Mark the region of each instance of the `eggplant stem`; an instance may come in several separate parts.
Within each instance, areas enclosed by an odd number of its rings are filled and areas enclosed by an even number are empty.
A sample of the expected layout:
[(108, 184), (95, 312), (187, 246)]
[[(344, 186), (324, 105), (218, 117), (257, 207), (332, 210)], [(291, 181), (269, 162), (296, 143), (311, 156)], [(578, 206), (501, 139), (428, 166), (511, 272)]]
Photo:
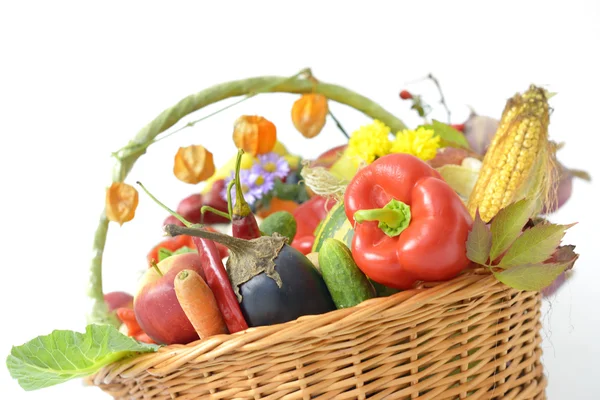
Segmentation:
[(202, 225), (194, 225), (191, 227), (183, 227), (173, 224), (164, 225), (164, 230), (166, 234), (172, 237), (180, 235), (184, 235), (203, 238), (219, 243), (225, 246), (229, 249), (240, 254), (246, 251), (250, 242), (250, 241), (234, 237), (217, 232), (213, 232), (202, 229)]

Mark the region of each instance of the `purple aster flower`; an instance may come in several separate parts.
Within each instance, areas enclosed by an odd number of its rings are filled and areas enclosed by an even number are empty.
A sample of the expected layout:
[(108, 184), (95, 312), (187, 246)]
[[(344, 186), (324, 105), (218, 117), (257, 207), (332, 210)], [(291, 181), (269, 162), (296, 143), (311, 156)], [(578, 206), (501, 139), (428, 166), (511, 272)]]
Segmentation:
[[(243, 192), (244, 198), (249, 205), (253, 204), (257, 199), (255, 195), (256, 190), (253, 190), (252, 183), (250, 178), (251, 174), (250, 170), (240, 170), (240, 182)], [(230, 182), (234, 180), (235, 176), (235, 173), (233, 173), (225, 179), (225, 187), (222, 192), (221, 195), (224, 200), (227, 200), (227, 188)], [(231, 187), (232, 205), (235, 204), (236, 193), (236, 189), (235, 185)]]
[(258, 164), (251, 168), (249, 180), (252, 182), (252, 187), (261, 197), (271, 191), (274, 187), (274, 174), (266, 174)]
[[(251, 205), (261, 198), (271, 190), (274, 188), (274, 178), (271, 176), (265, 176), (260, 169), (259, 171), (256, 166), (249, 170), (240, 170), (240, 182), (243, 192), (244, 198), (249, 205)], [(227, 199), (227, 185), (234, 179), (235, 175), (233, 172), (232, 175), (225, 180), (225, 188), (221, 194), (224, 199)], [(232, 201), (232, 205), (235, 205), (236, 192), (236, 188), (234, 185), (231, 190)]]
[(276, 177), (282, 179), (286, 177), (290, 171), (290, 167), (288, 163), (285, 158), (281, 156), (274, 152), (272, 152), (265, 154), (257, 156), (259, 161), (256, 167), (260, 169), (261, 173), (264, 177), (270, 176), (274, 179)]

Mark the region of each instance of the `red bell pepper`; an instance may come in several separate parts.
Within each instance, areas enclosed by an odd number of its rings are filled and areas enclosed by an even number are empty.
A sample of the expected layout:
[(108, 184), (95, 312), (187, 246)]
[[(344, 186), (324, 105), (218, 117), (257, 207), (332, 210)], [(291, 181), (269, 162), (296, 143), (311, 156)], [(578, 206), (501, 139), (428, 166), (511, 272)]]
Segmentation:
[(326, 198), (321, 196), (313, 196), (311, 199), (303, 203), (293, 211), (293, 215), (297, 223), (297, 228), (295, 236), (291, 246), (306, 255), (311, 252), (314, 243), (315, 237), (314, 233), (320, 222), (324, 219), (331, 208), (336, 204), (335, 200)]
[(348, 220), (357, 222), (352, 245), (352, 254), (359, 268), (374, 281), (398, 289), (410, 289), (416, 281), (442, 281), (452, 279), (470, 264), (466, 254), (466, 240), (472, 225), (472, 219), (460, 198), (432, 167), (412, 155), (399, 153), (381, 157), (357, 173), (345, 191), (345, 209)]

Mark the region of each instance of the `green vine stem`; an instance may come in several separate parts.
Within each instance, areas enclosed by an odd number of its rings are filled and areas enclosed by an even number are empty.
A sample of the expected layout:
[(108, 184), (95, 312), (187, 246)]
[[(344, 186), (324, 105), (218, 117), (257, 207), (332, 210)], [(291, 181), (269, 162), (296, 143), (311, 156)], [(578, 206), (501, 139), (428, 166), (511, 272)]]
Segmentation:
[[(310, 70), (304, 70), (292, 77), (264, 76), (232, 81), (216, 85), (186, 97), (173, 106), (165, 110), (139, 131), (133, 139), (122, 149), (114, 153), (117, 160), (112, 176), (112, 182), (123, 182), (140, 156), (144, 154), (149, 146), (156, 142), (155, 138), (186, 116), (207, 106), (232, 97), (245, 96), (251, 97), (260, 93), (290, 93), (294, 94), (311, 93), (319, 93), (331, 100), (351, 107), (374, 119), (378, 119), (391, 128), (393, 132), (406, 129), (405, 123), (371, 100), (353, 91), (337, 85), (320, 82), (316, 83), (312, 80)], [(102, 277), (102, 260), (109, 224), (106, 214), (102, 213), (94, 238), (93, 255), (91, 263), (88, 293), (93, 303), (88, 319), (88, 323), (103, 323), (118, 324), (116, 317), (109, 313), (103, 298)], [(192, 126), (194, 121), (185, 126)]]

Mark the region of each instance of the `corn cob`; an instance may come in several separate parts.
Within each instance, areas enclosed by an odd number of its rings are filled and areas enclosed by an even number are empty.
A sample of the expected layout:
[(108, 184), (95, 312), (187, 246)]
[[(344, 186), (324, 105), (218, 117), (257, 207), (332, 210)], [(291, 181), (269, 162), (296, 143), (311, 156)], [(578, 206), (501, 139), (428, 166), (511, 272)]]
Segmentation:
[(517, 94), (507, 102), (497, 131), (484, 158), (480, 174), (468, 201), (468, 209), (473, 217), (478, 209), (481, 217), (486, 222), (496, 215), (499, 210), (522, 197), (535, 197), (540, 203), (535, 211), (540, 211), (542, 206), (550, 201), (551, 191), (555, 177), (554, 150), (548, 139), (549, 109), (545, 90), (532, 85), (523, 95)]

